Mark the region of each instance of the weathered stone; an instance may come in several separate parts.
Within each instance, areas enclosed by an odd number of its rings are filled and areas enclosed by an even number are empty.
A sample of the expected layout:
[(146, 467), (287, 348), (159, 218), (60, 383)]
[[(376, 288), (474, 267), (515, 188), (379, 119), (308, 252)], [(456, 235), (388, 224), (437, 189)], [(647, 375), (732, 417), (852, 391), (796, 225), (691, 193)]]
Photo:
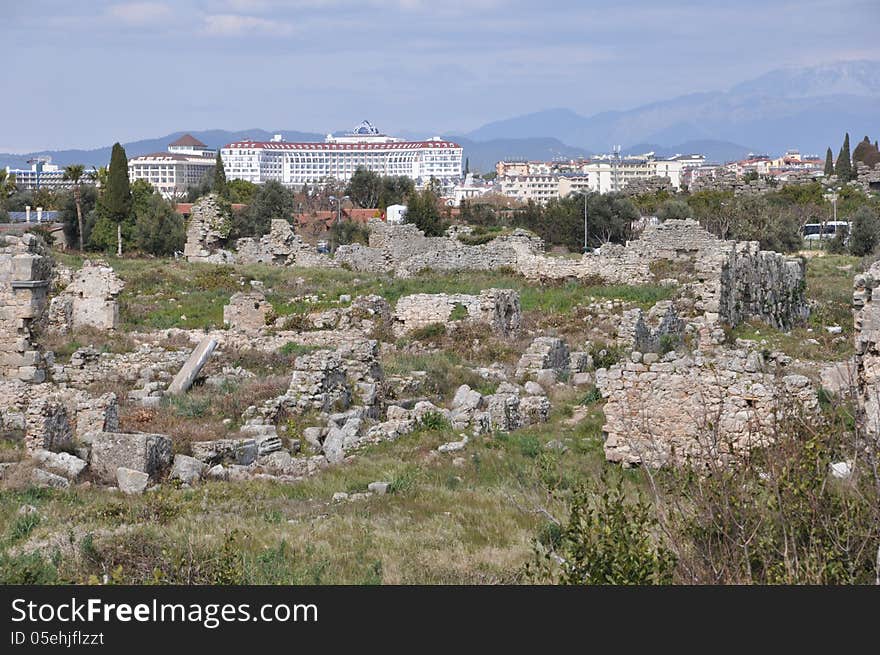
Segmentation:
[(32, 472), (31, 479), (32, 484), (38, 487), (46, 487), (64, 489), (68, 488), (70, 484), (66, 478), (39, 468), (35, 468)]
[(139, 470), (130, 469), (125, 467), (118, 467), (116, 471), (117, 488), (125, 494), (136, 495), (142, 494), (145, 490), (149, 482), (149, 475)]
[(116, 481), (116, 469), (121, 467), (143, 472), (150, 476), (155, 476), (171, 464), (171, 439), (164, 435), (145, 433), (120, 433), (103, 432), (94, 434), (91, 445), (91, 454), (90, 467), (94, 474), (106, 482)]
[(223, 309), (223, 322), (232, 329), (247, 333), (257, 333), (265, 329), (267, 316), (274, 310), (263, 294), (257, 291), (240, 292), (233, 295), (228, 303)]
[(205, 337), (194, 350), (184, 365), (172, 381), (168, 388), (168, 393), (174, 395), (178, 395), (186, 392), (191, 386), (217, 346), (217, 341), (210, 337)]
[(45, 467), (62, 475), (69, 480), (75, 480), (87, 466), (87, 462), (75, 456), (65, 452), (52, 452), (45, 450), (38, 450), (32, 454), (33, 459)]
[(507, 289), (487, 289), (476, 295), (454, 294), (417, 294), (401, 297), (397, 302), (394, 315), (394, 332), (399, 335), (434, 324), (453, 325), (459, 321), (469, 321), (474, 323), (487, 325), (494, 334), (506, 337), (517, 334), (521, 324), (522, 316), (518, 291)]
[(85, 260), (83, 267), (73, 275), (72, 280), (62, 292), (51, 300), (47, 318), (47, 325), (50, 330), (63, 334), (84, 328), (94, 328), (100, 330), (115, 330), (118, 326), (119, 314), (117, 297), (124, 287), (124, 283), (120, 280), (111, 267), (104, 263)]
[(175, 454), (170, 478), (174, 479), (178, 479), (187, 484), (191, 484), (199, 480), (206, 467), (204, 463), (196, 458), (180, 454)]
[(258, 447), (254, 439), (222, 439), (208, 441), (192, 442), (191, 447), (193, 457), (210, 466), (222, 463), (229, 463), (241, 465), (249, 465), (256, 460), (258, 453)]
[(378, 482), (373, 482), (368, 485), (368, 490), (373, 493), (377, 495), (382, 495), (387, 494), (392, 484), (388, 482), (380, 482), (376, 481)]

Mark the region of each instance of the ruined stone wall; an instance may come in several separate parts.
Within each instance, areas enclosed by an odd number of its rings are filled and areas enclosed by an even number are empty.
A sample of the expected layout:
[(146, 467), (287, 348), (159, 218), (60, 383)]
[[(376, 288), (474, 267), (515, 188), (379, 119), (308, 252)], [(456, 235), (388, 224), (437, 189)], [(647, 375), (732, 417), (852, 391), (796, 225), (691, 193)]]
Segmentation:
[(39, 383), (45, 379), (44, 364), (40, 353), (31, 340), (31, 327), (34, 321), (39, 318), (45, 306), (52, 266), (52, 262), (42, 241), (34, 235), (26, 234), (22, 236), (0, 236), (0, 379), (9, 378)]
[(290, 223), (283, 219), (276, 219), (271, 221), (270, 232), (258, 239), (250, 238), (244, 238), (236, 241), (236, 250), (235, 259), (236, 263), (249, 264), (258, 263), (289, 266), (312, 267), (339, 267), (338, 263), (325, 254), (318, 253), (314, 247), (302, 240), (300, 236), (295, 234)]
[(863, 421), (863, 426), (868, 434), (875, 435), (880, 427), (880, 293), (875, 298), (875, 292), (880, 285), (880, 262), (875, 262), (865, 273), (857, 275), (854, 280), (853, 303), (855, 351), (854, 364), (856, 384)]
[(119, 314), (117, 297), (125, 285), (106, 263), (86, 261), (81, 268), (72, 275), (71, 281), (62, 292), (51, 299), (47, 313), (46, 323), (49, 330), (64, 334), (80, 329), (89, 327), (101, 330), (112, 330), (118, 328)]
[[(516, 334), (519, 330), (522, 318), (518, 291), (507, 289), (489, 289), (483, 291), (478, 295), (456, 294), (414, 294), (400, 298), (395, 307), (393, 329), (398, 335), (433, 324), (441, 324), (446, 325), (455, 320), (468, 320), (489, 326), (493, 332), (505, 336)], [(456, 319), (453, 315), (457, 307), (462, 307), (467, 314)]]
[(210, 194), (195, 202), (191, 209), (191, 214), (187, 227), (184, 255), (189, 262), (232, 263), (232, 254), (223, 249), (230, 232), (231, 226), (230, 216), (219, 197), (214, 194)]
[(596, 383), (606, 401), (604, 408), (606, 437), (604, 448), (607, 460), (629, 466), (642, 464), (654, 467), (676, 464), (728, 463), (731, 458), (772, 441), (778, 424), (789, 412), (798, 415), (818, 411), (816, 391), (805, 376), (774, 371), (766, 365), (760, 353), (738, 350), (718, 354), (714, 357), (668, 355), (659, 362), (654, 355), (648, 363), (643, 363), (641, 353), (634, 353), (631, 361), (596, 371)]
[(258, 291), (233, 293), (228, 304), (223, 307), (223, 321), (230, 329), (250, 333), (257, 333), (266, 328), (266, 319), (272, 311), (272, 307), (263, 294)]

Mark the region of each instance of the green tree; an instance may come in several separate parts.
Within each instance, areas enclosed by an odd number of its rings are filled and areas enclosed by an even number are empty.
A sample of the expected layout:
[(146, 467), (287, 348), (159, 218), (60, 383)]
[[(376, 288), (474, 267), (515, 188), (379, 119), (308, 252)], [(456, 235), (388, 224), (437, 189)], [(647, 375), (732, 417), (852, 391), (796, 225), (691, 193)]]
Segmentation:
[(231, 203), (249, 205), (252, 201), (258, 190), (258, 186), (250, 181), (239, 179), (234, 179), (227, 182), (228, 198)]
[(66, 239), (68, 243), (78, 243), (87, 244), (89, 240), (89, 230), (90, 226), (87, 219), (88, 215), (93, 212), (97, 204), (97, 191), (94, 185), (84, 184), (80, 188), (78, 204), (72, 191), (65, 194), (61, 200), (59, 207), (59, 220), (63, 224)]
[(77, 219), (79, 250), (84, 251), (83, 224), (83, 217), (80, 182), (84, 174), (84, 166), (80, 164), (74, 164), (65, 167), (64, 172), (63, 179), (73, 182), (73, 194), (76, 207)]
[(840, 182), (845, 183), (852, 179), (852, 164), (851, 160), (849, 134), (847, 132), (842, 146), (838, 155), (835, 167), (835, 172)]
[(379, 208), (384, 209), (390, 205), (399, 204), (405, 204), (408, 198), (414, 191), (414, 184), (412, 179), (406, 176), (386, 176), (382, 178), (382, 188), (378, 206)]
[(292, 191), (285, 187), (279, 181), (271, 180), (260, 186), (247, 210), (233, 215), (232, 220), (232, 226), (229, 238), (232, 240), (244, 237), (259, 237), (269, 232), (272, 220), (277, 219), (290, 220), (294, 210), (294, 197)]
[(345, 195), (348, 195), (357, 206), (363, 208), (374, 208), (378, 206), (378, 202), (382, 191), (382, 180), (380, 176), (374, 172), (367, 170), (364, 166), (359, 166), (351, 178), (345, 190)]
[(671, 199), (665, 201), (659, 208), (657, 212), (657, 216), (660, 221), (665, 221), (671, 219), (684, 219), (692, 217), (692, 212), (690, 206), (684, 201), (675, 199)]
[(880, 236), (880, 220), (876, 211), (866, 205), (859, 208), (852, 216), (849, 246), (851, 254), (861, 257), (872, 254), (877, 247)]
[(438, 206), (438, 197), (430, 186), (419, 192), (415, 192), (410, 195), (405, 216), (405, 222), (416, 225), (427, 236), (441, 236), (444, 232), (446, 227), (440, 213)]
[(115, 223), (117, 227), (117, 255), (121, 256), (123, 240), (122, 235), (122, 226), (125, 221), (129, 220), (131, 211), (131, 192), (128, 171), (128, 160), (123, 146), (117, 142), (112, 147), (106, 191), (101, 200), (101, 207), (107, 219)]
[(228, 200), (229, 196), (224, 164), (219, 150), (218, 150), (215, 163), (212, 190), (216, 194), (221, 197)]
[(826, 156), (824, 170), (824, 174), (826, 177), (830, 176), (834, 174), (834, 165), (832, 149), (828, 147), (826, 152)]
[(880, 160), (880, 152), (875, 144), (871, 143), (867, 136), (858, 144), (853, 152), (852, 159), (854, 167), (857, 162), (861, 162), (872, 169)]
[(5, 169), (0, 169), (0, 222), (9, 222), (8, 209), (7, 202), (9, 198), (16, 190), (15, 178), (14, 174), (8, 174)]
[(174, 209), (170, 203), (159, 194), (154, 192), (140, 201), (135, 209), (133, 237), (134, 244), (140, 251), (159, 256), (168, 255), (183, 249), (185, 241), (185, 231), (183, 219)]

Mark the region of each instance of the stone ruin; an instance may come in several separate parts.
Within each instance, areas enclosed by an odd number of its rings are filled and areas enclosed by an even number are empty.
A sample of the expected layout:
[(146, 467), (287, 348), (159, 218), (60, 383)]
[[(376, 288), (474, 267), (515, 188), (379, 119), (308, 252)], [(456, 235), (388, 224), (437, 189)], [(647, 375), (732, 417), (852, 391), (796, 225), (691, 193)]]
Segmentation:
[(709, 356), (669, 353), (662, 358), (633, 351), (630, 361), (596, 371), (596, 384), (605, 399), (604, 451), (607, 459), (625, 466), (642, 465), (658, 467), (670, 464), (704, 466), (709, 463), (727, 464), (733, 458), (772, 441), (778, 425), (788, 415), (801, 415), (819, 411), (816, 389), (807, 377), (796, 373), (785, 373), (785, 366), (790, 363), (784, 356), (773, 362), (766, 361), (758, 350), (738, 349)]
[(62, 335), (85, 328), (94, 328), (100, 330), (116, 330), (119, 322), (118, 296), (125, 285), (111, 268), (104, 263), (93, 263), (86, 260), (81, 268), (72, 276), (72, 280), (63, 291), (51, 299), (47, 313), (47, 328)]
[(629, 309), (623, 312), (617, 333), (618, 342), (633, 350), (644, 353), (649, 352), (656, 353), (663, 349), (669, 350), (674, 349), (682, 343), (686, 330), (686, 323), (678, 314), (672, 301), (659, 301), (646, 313), (640, 308)]
[(865, 273), (857, 275), (854, 280), (853, 305), (855, 351), (854, 364), (854, 381), (862, 416), (863, 427), (868, 434), (875, 435), (880, 434), (880, 296), (874, 298), (874, 292), (880, 285), (880, 262), (875, 262)]
[(272, 306), (261, 292), (253, 291), (249, 292), (240, 292), (233, 295), (228, 303), (223, 309), (223, 321), (230, 329), (248, 333), (257, 333), (265, 329), (267, 319), (273, 311)]
[(31, 327), (40, 316), (45, 306), (52, 267), (52, 262), (42, 241), (31, 233), (20, 236), (0, 236), (0, 379), (7, 378), (39, 383), (45, 379), (44, 363), (41, 354), (31, 341)]
[(235, 262), (243, 264), (253, 264), (257, 263), (274, 265), (308, 267), (338, 267), (339, 263), (325, 254), (318, 253), (314, 247), (302, 240), (300, 236), (295, 234), (290, 223), (283, 219), (275, 219), (271, 221), (269, 232), (258, 239), (250, 238), (239, 239), (236, 243)]
[[(486, 289), (478, 295), (454, 294), (414, 294), (400, 298), (395, 306), (393, 327), (395, 334), (400, 335), (434, 324), (450, 325), (464, 320), (477, 324), (485, 325), (494, 333), (507, 337), (517, 334), (520, 328), (522, 317), (518, 291), (509, 289)], [(457, 310), (461, 315), (456, 317)]]
[(215, 194), (209, 194), (193, 204), (189, 221), (187, 227), (184, 255), (187, 261), (194, 262), (221, 263), (231, 263), (235, 260), (231, 252), (224, 249), (231, 229), (231, 218), (222, 200)]

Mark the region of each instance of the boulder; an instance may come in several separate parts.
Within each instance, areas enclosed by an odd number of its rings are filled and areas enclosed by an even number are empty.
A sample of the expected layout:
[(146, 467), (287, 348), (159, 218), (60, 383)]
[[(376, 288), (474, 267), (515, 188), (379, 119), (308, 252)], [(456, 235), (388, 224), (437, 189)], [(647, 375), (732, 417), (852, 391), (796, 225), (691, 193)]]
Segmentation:
[(179, 454), (175, 455), (171, 475), (171, 479), (178, 479), (185, 483), (190, 484), (199, 480), (206, 467), (203, 462), (193, 457)]
[(170, 465), (172, 443), (170, 438), (164, 435), (145, 433), (127, 433), (101, 432), (92, 436), (90, 469), (102, 480), (109, 483), (115, 482), (117, 477), (116, 471), (120, 467), (143, 472), (150, 476), (155, 476)]
[(67, 489), (70, 485), (69, 481), (63, 477), (36, 467), (32, 472), (31, 481), (36, 487), (45, 487)]
[(57, 453), (41, 449), (36, 451), (32, 455), (33, 459), (45, 467), (62, 475), (69, 480), (75, 480), (86, 467), (87, 462), (74, 455), (68, 453), (62, 452)]
[(133, 495), (142, 494), (145, 490), (149, 481), (149, 475), (144, 472), (123, 467), (118, 467), (116, 473), (116, 478), (118, 489), (124, 493)]

